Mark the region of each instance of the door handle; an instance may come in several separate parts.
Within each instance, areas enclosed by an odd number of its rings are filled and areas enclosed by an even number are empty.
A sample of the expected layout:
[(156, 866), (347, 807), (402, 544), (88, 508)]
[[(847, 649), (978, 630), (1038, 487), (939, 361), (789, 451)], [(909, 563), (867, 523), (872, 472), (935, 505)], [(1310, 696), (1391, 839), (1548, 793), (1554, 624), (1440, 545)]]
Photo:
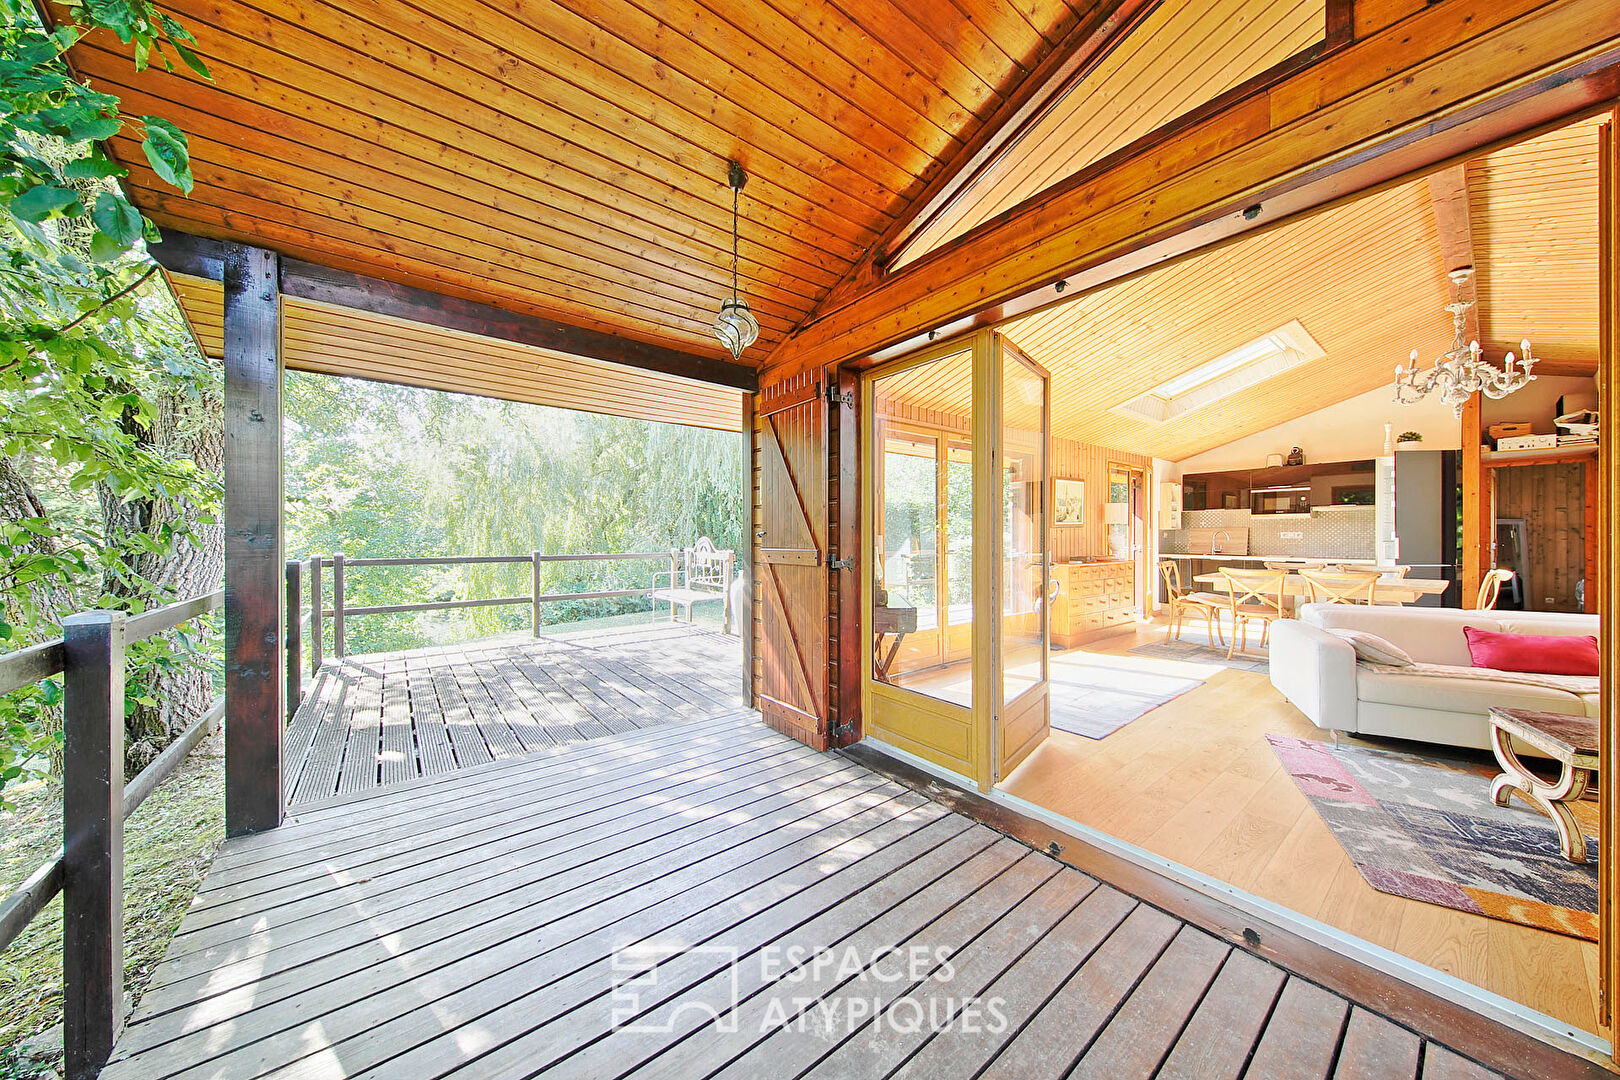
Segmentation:
[(755, 533), (755, 538), (762, 539), (766, 537), (766, 530), (757, 530)]

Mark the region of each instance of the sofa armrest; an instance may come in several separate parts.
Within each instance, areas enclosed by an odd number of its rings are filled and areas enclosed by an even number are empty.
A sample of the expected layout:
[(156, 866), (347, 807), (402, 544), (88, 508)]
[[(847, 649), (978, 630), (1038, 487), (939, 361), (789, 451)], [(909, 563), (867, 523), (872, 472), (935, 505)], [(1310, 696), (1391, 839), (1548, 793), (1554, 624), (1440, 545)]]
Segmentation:
[(1295, 620), (1281, 620), (1272, 625), (1270, 641), (1270, 676), (1272, 684), (1319, 728), (1355, 732), (1357, 728), (1357, 687), (1355, 650), (1346, 641), (1320, 628)]

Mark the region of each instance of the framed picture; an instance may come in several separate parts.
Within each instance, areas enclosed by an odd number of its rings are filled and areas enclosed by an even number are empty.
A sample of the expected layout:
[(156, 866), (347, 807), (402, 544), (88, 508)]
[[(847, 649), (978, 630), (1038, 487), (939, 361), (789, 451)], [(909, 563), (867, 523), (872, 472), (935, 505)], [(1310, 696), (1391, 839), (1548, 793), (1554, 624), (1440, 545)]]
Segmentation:
[(1057, 479), (1055, 483), (1053, 520), (1055, 525), (1082, 525), (1084, 521), (1084, 481)]

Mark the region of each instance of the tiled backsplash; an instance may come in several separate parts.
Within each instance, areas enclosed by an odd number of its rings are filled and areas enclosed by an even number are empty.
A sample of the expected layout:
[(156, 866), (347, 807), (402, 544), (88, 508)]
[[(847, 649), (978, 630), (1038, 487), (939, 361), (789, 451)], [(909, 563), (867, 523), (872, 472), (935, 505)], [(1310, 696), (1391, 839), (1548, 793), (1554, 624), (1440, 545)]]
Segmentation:
[[(1313, 511), (1309, 518), (1286, 516), (1256, 516), (1245, 510), (1209, 510), (1185, 511), (1182, 515), (1183, 529), (1160, 532), (1160, 551), (1167, 553), (1187, 553), (1189, 530), (1197, 528), (1247, 528), (1249, 532), (1249, 554), (1266, 555), (1366, 559), (1375, 558), (1376, 512), (1374, 506), (1357, 506), (1338, 509)], [(1282, 539), (1283, 532), (1302, 533), (1302, 539)]]

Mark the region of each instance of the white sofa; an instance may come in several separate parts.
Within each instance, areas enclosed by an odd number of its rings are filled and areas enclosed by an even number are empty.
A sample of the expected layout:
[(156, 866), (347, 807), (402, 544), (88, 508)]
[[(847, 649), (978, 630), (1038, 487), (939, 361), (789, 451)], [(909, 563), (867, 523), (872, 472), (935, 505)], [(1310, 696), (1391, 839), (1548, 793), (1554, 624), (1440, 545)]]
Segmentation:
[(1363, 735), (1382, 736), (1481, 749), (1489, 747), (1489, 709), (1493, 706), (1518, 707), (1589, 716), (1598, 716), (1598, 694), (1509, 682), (1459, 679), (1358, 665), (1355, 652), (1345, 640), (1327, 632), (1328, 628), (1354, 629), (1376, 634), (1405, 650), (1418, 663), (1472, 667), (1463, 628), (1470, 626), (1498, 632), (1545, 635), (1597, 635), (1599, 619), (1597, 615), (1383, 606), (1310, 604), (1302, 607), (1297, 618), (1273, 624), (1270, 642), (1270, 677), (1274, 686), (1320, 728)]

